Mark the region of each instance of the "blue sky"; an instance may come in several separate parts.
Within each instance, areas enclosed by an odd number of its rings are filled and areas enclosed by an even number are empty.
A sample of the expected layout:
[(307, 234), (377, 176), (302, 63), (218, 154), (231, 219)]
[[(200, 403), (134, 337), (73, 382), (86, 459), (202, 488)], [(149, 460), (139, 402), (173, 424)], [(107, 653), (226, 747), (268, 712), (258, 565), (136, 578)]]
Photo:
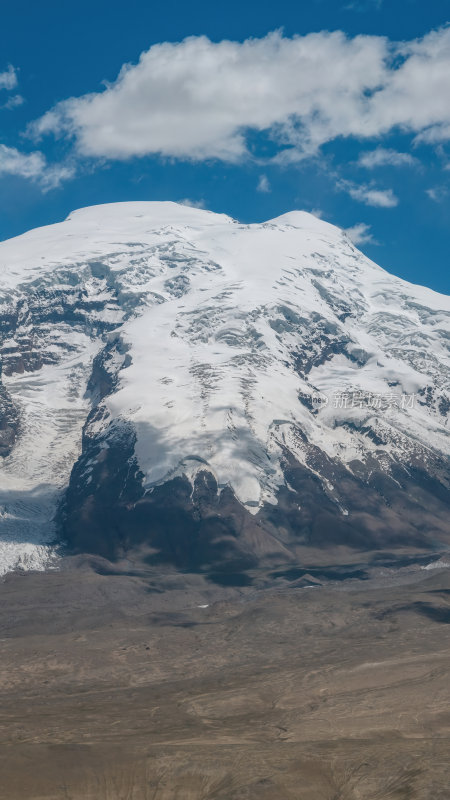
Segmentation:
[(0, 36), (0, 238), (8, 238), (35, 226), (62, 220), (74, 208), (98, 203), (128, 200), (186, 200), (249, 222), (266, 220), (295, 208), (310, 210), (349, 230), (358, 246), (384, 267), (409, 280), (449, 293), (450, 195), (450, 28), (450, 2), (440, 0), (328, 0), (208, 3), (193, 0), (189, 3), (87, 0), (71, 4), (48, 0), (39, 3), (17, 0), (3, 9)]

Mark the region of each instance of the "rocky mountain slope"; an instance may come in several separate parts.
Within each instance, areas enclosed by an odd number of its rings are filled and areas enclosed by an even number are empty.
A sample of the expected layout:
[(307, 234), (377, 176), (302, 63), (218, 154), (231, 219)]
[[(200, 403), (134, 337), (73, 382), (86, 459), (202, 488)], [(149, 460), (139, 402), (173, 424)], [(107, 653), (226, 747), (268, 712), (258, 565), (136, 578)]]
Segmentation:
[(71, 550), (207, 572), (219, 582), (231, 574), (243, 582), (256, 565), (272, 569), (321, 557), (343, 562), (364, 553), (444, 550), (450, 543), (450, 298), (395, 278), (364, 257), (338, 229), (304, 212), (293, 212), (263, 224), (243, 225), (225, 216), (174, 204), (142, 202), (99, 206), (74, 212), (67, 220), (0, 244), (0, 560), (2, 572), (20, 566), (42, 569), (53, 561), (52, 539), (66, 542)]

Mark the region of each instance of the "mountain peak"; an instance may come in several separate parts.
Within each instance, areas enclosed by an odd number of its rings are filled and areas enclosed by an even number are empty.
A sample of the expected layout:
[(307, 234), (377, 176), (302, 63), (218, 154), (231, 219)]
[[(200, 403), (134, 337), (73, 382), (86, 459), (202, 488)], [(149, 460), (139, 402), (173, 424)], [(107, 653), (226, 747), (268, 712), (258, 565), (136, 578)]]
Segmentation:
[(117, 224), (121, 227), (132, 224), (144, 226), (148, 224), (153, 228), (159, 228), (168, 225), (174, 226), (178, 224), (199, 224), (203, 225), (226, 224), (233, 222), (232, 218), (224, 214), (211, 211), (185, 203), (179, 203), (171, 201), (124, 201), (90, 206), (78, 209), (71, 212), (66, 219), (81, 225), (91, 222), (97, 224)]
[[(174, 549), (189, 553), (184, 540), (170, 546), (175, 508), (179, 527), (204, 532), (215, 563), (231, 536), (233, 557), (255, 560), (255, 546), (281, 559), (282, 552), (323, 545), (330, 538), (349, 548), (365, 540), (373, 547), (389, 546), (390, 536), (426, 544), (425, 529), (444, 539), (448, 529), (442, 497), (448, 492), (450, 299), (392, 277), (359, 253), (339, 229), (306, 212), (292, 211), (266, 223), (244, 225), (226, 216), (176, 203), (137, 202), (101, 205), (74, 211), (66, 221), (0, 244), (0, 289), (4, 323), (1, 332), (3, 375), (0, 398), (1, 473), (4, 496), (17, 498), (2, 515), (12, 541), (35, 537), (38, 529), (51, 531), (56, 507), (61, 507), (54, 535), (67, 539), (75, 547), (110, 554), (144, 541), (166, 559)], [(418, 499), (409, 514), (402, 504), (413, 491)], [(222, 531), (217, 548), (211, 526)], [(208, 558), (200, 545), (198, 565)], [(236, 542), (237, 530), (246, 531), (242, 543)]]

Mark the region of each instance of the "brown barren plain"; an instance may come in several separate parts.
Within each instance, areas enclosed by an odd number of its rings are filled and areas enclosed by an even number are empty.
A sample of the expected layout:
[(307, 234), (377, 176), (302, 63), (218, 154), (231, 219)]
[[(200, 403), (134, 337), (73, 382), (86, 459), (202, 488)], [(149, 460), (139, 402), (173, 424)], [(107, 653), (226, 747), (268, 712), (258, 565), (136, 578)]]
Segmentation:
[(246, 588), (219, 587), (198, 576), (101, 574), (86, 562), (67, 559), (59, 572), (8, 575), (0, 585), (1, 608), (0, 717), (0, 798), (9, 800), (446, 800), (450, 797), (450, 727), (449, 676), (450, 570), (422, 570), (418, 565), (398, 570), (374, 569), (367, 580), (330, 581), (308, 588), (306, 579), (264, 588), (262, 580)]

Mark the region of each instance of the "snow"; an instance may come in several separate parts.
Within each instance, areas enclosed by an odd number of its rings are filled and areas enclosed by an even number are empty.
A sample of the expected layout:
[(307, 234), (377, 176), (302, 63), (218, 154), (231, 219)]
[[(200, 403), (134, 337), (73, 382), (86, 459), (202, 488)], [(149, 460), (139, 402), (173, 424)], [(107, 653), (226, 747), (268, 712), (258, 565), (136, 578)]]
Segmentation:
[[(310, 373), (310, 384), (328, 394), (350, 387), (380, 394), (391, 391), (389, 383), (396, 379), (401, 393), (413, 394), (426, 385), (427, 376), (380, 348), (379, 337), (366, 332), (393, 293), (405, 295), (405, 284), (369, 262), (349, 245), (339, 230), (303, 212), (293, 212), (263, 225), (221, 224), (190, 230), (188, 239), (181, 228), (173, 246), (173, 230), (159, 233), (154, 253), (152, 287), (164, 301), (123, 326), (123, 335), (130, 347), (132, 365), (122, 372), (120, 390), (106, 400), (111, 416), (132, 419), (138, 433), (137, 456), (149, 487), (184, 469), (180, 460), (188, 455), (201, 466), (205, 460), (221, 486), (230, 485), (241, 502), (256, 512), (263, 501), (273, 502), (276, 487), (284, 481), (280, 467), (280, 447), (287, 439), (281, 428), (300, 426), (312, 441), (331, 455), (341, 454), (346, 444), (343, 432), (334, 428), (337, 417), (357, 418), (357, 411), (345, 414), (328, 406), (312, 426), (310, 413), (298, 403), (298, 394), (306, 388), (303, 380), (292, 368), (292, 351), (299, 346), (299, 331), (278, 336), (272, 325), (281, 306), (307, 317), (318, 314), (371, 354), (363, 369), (339, 354)], [(358, 303), (356, 319), (342, 324), (314, 284), (311, 268), (318, 263), (320, 272), (333, 272), (325, 277), (335, 298)], [(163, 287), (169, 270), (189, 276), (189, 290), (180, 297), (171, 297)], [(426, 415), (417, 412), (394, 420), (410, 435), (418, 432)], [(438, 421), (425, 420), (433, 445), (448, 451), (448, 441)], [(403, 316), (404, 324), (417, 326), (417, 313), (404, 301), (404, 313), (398, 303), (396, 321)], [(172, 263), (158, 260), (157, 252), (164, 253), (166, 243), (171, 245)], [(450, 309), (450, 300), (432, 295), (438, 308)], [(348, 462), (356, 456), (354, 436), (346, 452)], [(411, 286), (415, 301), (421, 292)], [(386, 417), (399, 418), (395, 409)], [(429, 328), (428, 335), (439, 341)]]
[(450, 562), (443, 560), (445, 559), (441, 559), (439, 560), (431, 563), (425, 566), (423, 566), (420, 568), (424, 570), (445, 569), (450, 567)]
[(67, 483), (73, 464), (80, 452), (82, 426), (88, 412), (88, 403), (72, 388), (85, 385), (92, 354), (92, 344), (87, 340), (81, 354), (76, 354), (57, 366), (46, 366), (37, 372), (4, 377), (3, 381), (13, 399), (20, 404), (23, 422), (20, 436), (12, 453), (0, 461), (0, 575), (17, 568), (41, 570), (56, 562), (54, 543), (56, 533), (54, 518), (61, 492)]
[[(261, 224), (243, 225), (224, 215), (172, 203), (138, 202), (96, 206), (72, 212), (65, 222), (41, 228), (0, 244), (0, 304), (45, 289), (55, 291), (55, 304), (66, 286), (83, 290), (87, 303), (83, 321), (73, 334), (72, 349), (60, 355), (55, 366), (3, 379), (23, 410), (24, 428), (15, 449), (0, 468), (2, 492), (0, 507), (18, 491), (13, 510), (0, 519), (3, 570), (8, 569), (26, 553), (43, 567), (51, 551), (38, 549), (51, 538), (55, 507), (80, 448), (81, 429), (90, 407), (84, 393), (93, 356), (103, 347), (108, 334), (99, 333), (99, 323), (114, 325), (128, 348), (128, 366), (120, 371), (118, 389), (105, 400), (110, 420), (125, 418), (134, 424), (137, 434), (136, 454), (148, 488), (176, 474), (186, 474), (192, 482), (197, 471), (208, 465), (221, 487), (231, 486), (239, 499), (254, 514), (263, 502), (275, 502), (276, 489), (284, 480), (280, 457), (286, 445), (300, 462), (305, 460), (304, 444), (297, 431), (300, 427), (310, 442), (348, 465), (377, 448), (404, 454), (416, 444), (428, 451), (450, 454), (448, 419), (417, 401), (411, 409), (337, 408), (332, 397), (347, 389), (382, 395), (394, 392), (413, 396), (432, 385), (440, 396), (448, 397), (450, 369), (448, 338), (450, 330), (450, 298), (395, 278), (362, 255), (339, 229), (305, 212), (295, 211)], [(368, 422), (390, 432), (389, 445), (375, 445), (368, 437), (343, 427), (344, 422)], [(299, 394), (320, 393), (329, 400), (314, 416), (299, 400)], [(68, 331), (56, 323), (46, 336), (46, 351), (59, 350)], [(299, 352), (313, 360), (306, 378), (295, 366)], [(325, 359), (316, 358), (327, 341), (344, 344)], [(78, 370), (77, 392), (68, 391), (64, 382), (72, 369)], [(92, 300), (102, 307), (89, 311)]]

